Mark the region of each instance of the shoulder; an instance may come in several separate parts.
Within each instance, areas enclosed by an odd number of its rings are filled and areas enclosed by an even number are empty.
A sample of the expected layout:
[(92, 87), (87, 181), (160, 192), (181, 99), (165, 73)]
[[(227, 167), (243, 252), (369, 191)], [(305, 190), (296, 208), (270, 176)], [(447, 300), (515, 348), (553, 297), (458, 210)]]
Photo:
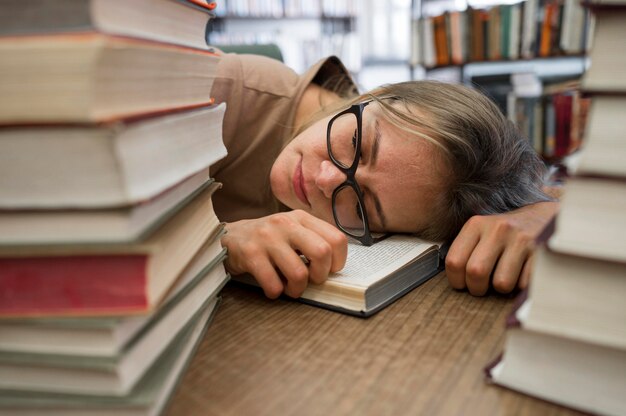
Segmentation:
[(243, 54), (231, 54), (223, 54), (219, 64), (216, 78), (234, 85), (239, 84), (242, 88), (256, 91), (256, 92), (288, 97), (292, 95), (297, 87), (301, 79), (297, 73), (285, 64), (275, 59), (259, 55)]

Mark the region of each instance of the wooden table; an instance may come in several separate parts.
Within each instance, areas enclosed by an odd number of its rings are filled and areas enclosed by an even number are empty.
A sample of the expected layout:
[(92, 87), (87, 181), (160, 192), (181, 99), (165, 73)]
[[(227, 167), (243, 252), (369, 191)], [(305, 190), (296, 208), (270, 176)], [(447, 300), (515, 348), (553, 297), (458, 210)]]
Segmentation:
[(512, 305), (512, 298), (493, 295), (480, 299), (451, 289), (442, 273), (369, 319), (356, 318), (287, 300), (270, 301), (259, 293), (229, 285), (223, 292), (223, 303), (182, 380), (165, 414), (170, 415), (468, 415), (570, 415), (579, 413), (486, 383), (482, 369), (500, 353), (504, 339), (504, 320)]

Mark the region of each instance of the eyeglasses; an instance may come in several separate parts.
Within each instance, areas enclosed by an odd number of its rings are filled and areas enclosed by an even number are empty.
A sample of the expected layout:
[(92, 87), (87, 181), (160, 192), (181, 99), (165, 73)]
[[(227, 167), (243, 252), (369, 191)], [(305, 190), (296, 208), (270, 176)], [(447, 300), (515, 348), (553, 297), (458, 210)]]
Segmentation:
[(327, 130), (327, 144), (328, 152), (331, 162), (342, 172), (346, 175), (347, 179), (334, 190), (332, 196), (332, 207), (334, 219), (338, 228), (346, 234), (359, 241), (365, 246), (369, 246), (389, 236), (389, 234), (373, 236), (370, 230), (367, 212), (362, 191), (356, 181), (355, 176), (361, 157), (362, 129), (362, 115), (364, 109), (372, 100), (356, 104), (332, 117), (328, 123)]

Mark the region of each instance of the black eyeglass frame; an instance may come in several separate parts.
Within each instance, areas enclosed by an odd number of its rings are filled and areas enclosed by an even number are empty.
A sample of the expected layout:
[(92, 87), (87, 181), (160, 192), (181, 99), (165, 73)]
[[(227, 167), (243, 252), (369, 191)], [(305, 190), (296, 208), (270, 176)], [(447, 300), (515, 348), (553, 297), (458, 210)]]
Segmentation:
[[(347, 235), (359, 241), (365, 246), (370, 246), (388, 237), (389, 233), (379, 236), (372, 236), (369, 226), (369, 222), (363, 194), (356, 180), (355, 176), (361, 156), (362, 130), (362, 115), (365, 107), (373, 101), (369, 100), (354, 104), (347, 109), (338, 113), (329, 120), (327, 127), (327, 149), (330, 160), (340, 171), (346, 175), (346, 181), (337, 186), (333, 192), (331, 201), (334, 220), (338, 228)], [(331, 130), (333, 122), (338, 118), (347, 114), (354, 114), (357, 120), (357, 134), (355, 146), (355, 156), (351, 165), (347, 167), (334, 158), (331, 149)], [(364, 231), (363, 235), (356, 235), (345, 228), (340, 223), (336, 211), (336, 198), (339, 192), (346, 187), (351, 187), (356, 193), (358, 202), (361, 208)]]

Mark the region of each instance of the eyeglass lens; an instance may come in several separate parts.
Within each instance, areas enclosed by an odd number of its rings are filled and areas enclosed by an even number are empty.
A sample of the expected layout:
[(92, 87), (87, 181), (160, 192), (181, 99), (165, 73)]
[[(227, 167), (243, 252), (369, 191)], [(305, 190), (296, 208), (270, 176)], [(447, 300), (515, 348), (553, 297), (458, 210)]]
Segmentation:
[[(347, 113), (336, 118), (331, 125), (330, 131), (329, 150), (336, 162), (340, 164), (343, 168), (349, 168), (355, 161), (360, 156), (356, 154), (358, 127), (358, 121), (356, 115), (352, 113)], [(356, 237), (362, 237), (365, 233), (365, 228), (363, 210), (356, 192), (351, 186), (345, 186), (336, 191), (334, 202), (334, 211), (338, 225), (347, 233)]]
[(356, 147), (358, 127), (356, 115), (352, 113), (348, 113), (340, 116), (334, 120), (331, 126), (329, 146), (330, 152), (337, 162), (338, 162), (345, 168), (350, 167), (356, 158)]

